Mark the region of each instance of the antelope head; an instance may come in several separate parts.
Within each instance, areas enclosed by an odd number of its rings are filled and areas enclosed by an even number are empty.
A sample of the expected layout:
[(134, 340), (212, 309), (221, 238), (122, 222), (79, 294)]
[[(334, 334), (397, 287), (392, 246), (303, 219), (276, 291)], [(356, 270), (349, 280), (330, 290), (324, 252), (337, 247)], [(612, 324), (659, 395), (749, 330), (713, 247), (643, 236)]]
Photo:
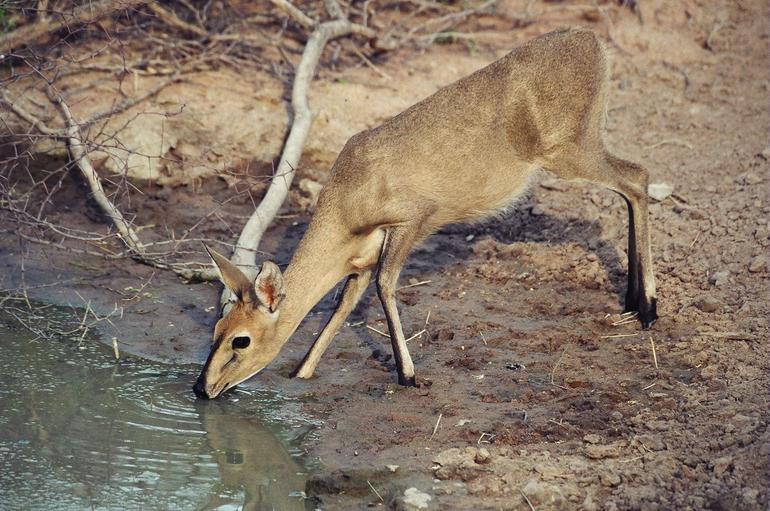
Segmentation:
[(253, 281), (225, 257), (207, 248), (222, 282), (231, 293), (231, 309), (216, 323), (211, 351), (193, 390), (197, 397), (211, 399), (258, 373), (276, 357), (283, 343), (277, 338), (276, 333), (280, 311), (279, 307), (284, 296), (283, 277), (279, 268), (275, 263), (267, 261), (263, 263), (260, 271)]

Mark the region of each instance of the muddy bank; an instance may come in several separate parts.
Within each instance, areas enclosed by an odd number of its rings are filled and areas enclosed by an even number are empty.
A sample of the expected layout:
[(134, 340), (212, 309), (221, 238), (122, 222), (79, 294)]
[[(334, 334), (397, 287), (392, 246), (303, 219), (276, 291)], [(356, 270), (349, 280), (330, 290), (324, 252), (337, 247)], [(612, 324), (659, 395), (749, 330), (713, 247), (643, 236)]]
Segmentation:
[[(400, 283), (430, 281), (398, 292), (407, 335), (427, 330), (409, 344), (423, 386), (407, 390), (396, 385), (389, 341), (364, 325), (385, 331), (384, 315), (371, 288), (319, 365), (315, 378), (306, 382), (288, 378), (332, 308), (334, 291), (317, 307), (276, 362), (248, 386), (275, 388), (324, 422), (313, 454), (326, 469), (307, 486), (326, 509), (360, 509), (363, 505), (447, 509), (565, 509), (765, 509), (770, 456), (768, 358), (768, 123), (767, 14), (762, 3), (655, 5), (653, 23), (614, 35), (627, 53), (614, 49), (607, 139), (619, 154), (648, 166), (653, 181), (673, 185), (674, 195), (650, 205), (661, 321), (645, 333), (634, 323), (617, 325), (625, 283), (626, 212), (621, 200), (610, 192), (583, 184), (541, 181), (510, 216), (480, 225), (451, 227), (430, 238), (409, 260)], [(16, 290), (23, 281), (31, 297), (82, 307), (89, 302), (101, 315), (120, 310), (97, 325), (105, 341), (117, 336), (121, 348), (163, 361), (201, 362), (207, 353), (217, 285), (183, 283), (170, 275), (128, 262), (107, 262), (48, 250), (5, 236), (0, 244), (1, 288)], [(191, 224), (234, 192), (215, 178), (198, 187), (148, 188), (132, 204), (141, 225), (157, 222), (160, 213), (171, 230)], [(293, 202), (261, 248), (277, 261), (286, 262), (308, 219)], [(201, 234), (224, 240), (233, 239), (228, 224), (249, 213), (250, 198), (240, 195), (219, 209), (227, 222), (207, 221)], [(62, 211), (59, 219), (98, 231), (100, 222), (84, 220), (79, 211)], [(450, 58), (467, 50), (454, 45), (432, 48), (434, 58)], [(391, 76), (420, 71), (393, 61), (382, 65)], [(514, 40), (513, 35), (477, 58), (479, 66)], [(521, 38), (552, 28), (546, 22), (515, 32)]]

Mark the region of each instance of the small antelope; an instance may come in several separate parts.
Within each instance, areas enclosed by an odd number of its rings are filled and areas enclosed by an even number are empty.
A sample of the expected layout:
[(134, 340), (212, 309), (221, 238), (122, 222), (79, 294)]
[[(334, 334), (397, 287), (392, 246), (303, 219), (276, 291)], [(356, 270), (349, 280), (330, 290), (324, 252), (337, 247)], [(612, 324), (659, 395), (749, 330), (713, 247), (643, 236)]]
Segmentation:
[(490, 65), (442, 89), (374, 129), (358, 133), (347, 142), (333, 166), (328, 184), (322, 189), (314, 215), (284, 275), (274, 263), (265, 261), (253, 282), (223, 256), (209, 251), (224, 284), (237, 297), (230, 312), (215, 325), (213, 348), (193, 391), (200, 397), (212, 398), (258, 373), (274, 359), (306, 315), (337, 282), (348, 277), (337, 308), (293, 375), (303, 379), (311, 377), (324, 351), (363, 294), (376, 269), (377, 292), (385, 311), (400, 385), (415, 386), (415, 370), (408, 351), (397, 308), (395, 293), (400, 271), (413, 246), (446, 224), (483, 218), (501, 211), (523, 194), (534, 172), (542, 168), (561, 178), (589, 180), (612, 189), (626, 200), (629, 216), (627, 311), (636, 311), (644, 329), (657, 320), (655, 287), (648, 230), (647, 171), (640, 166), (610, 154), (603, 141), (609, 78), (607, 58), (601, 42), (591, 31), (573, 29), (553, 32), (537, 38)]

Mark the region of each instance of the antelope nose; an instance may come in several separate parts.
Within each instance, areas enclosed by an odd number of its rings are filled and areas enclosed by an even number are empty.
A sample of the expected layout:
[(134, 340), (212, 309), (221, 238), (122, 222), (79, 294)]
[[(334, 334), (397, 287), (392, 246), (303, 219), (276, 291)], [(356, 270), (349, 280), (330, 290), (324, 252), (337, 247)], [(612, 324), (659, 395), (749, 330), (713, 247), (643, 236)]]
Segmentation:
[(199, 398), (204, 399), (211, 399), (206, 392), (204, 376), (200, 376), (193, 387), (193, 391), (195, 395)]

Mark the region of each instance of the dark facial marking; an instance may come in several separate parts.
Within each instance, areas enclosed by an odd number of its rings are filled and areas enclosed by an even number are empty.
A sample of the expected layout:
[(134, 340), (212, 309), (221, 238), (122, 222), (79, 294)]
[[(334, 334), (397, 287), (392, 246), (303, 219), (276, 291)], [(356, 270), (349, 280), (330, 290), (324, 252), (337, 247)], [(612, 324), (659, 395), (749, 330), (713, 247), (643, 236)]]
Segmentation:
[(233, 339), (232, 344), (232, 348), (235, 349), (243, 349), (249, 346), (250, 342), (250, 338), (245, 336), (241, 336)]

